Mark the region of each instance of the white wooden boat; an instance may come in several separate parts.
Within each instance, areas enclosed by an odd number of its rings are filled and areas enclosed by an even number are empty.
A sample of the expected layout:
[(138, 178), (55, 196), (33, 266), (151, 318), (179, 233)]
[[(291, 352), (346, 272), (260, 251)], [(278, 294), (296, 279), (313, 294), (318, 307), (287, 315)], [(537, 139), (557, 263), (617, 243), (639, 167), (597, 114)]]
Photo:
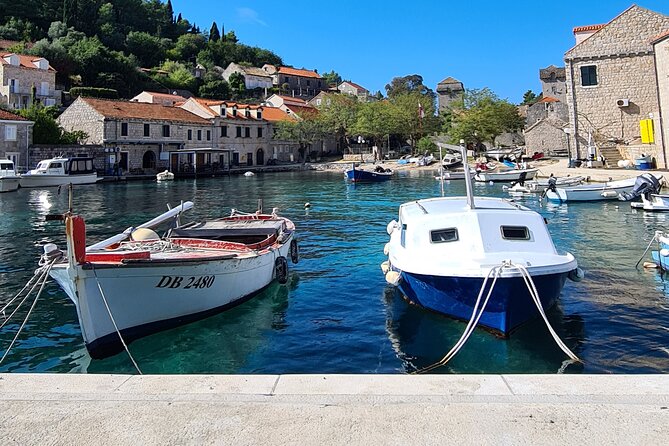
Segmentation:
[[(441, 180), (443, 175), (443, 180), (461, 180), (465, 179), (465, 169), (459, 170), (444, 170), (441, 176), (435, 176), (435, 180)], [(474, 169), (470, 169), (470, 177), (474, 177), (476, 175), (476, 171)]]
[(514, 148), (495, 148), (489, 149), (483, 154), (489, 158), (493, 158), (499, 161), (504, 158), (508, 158), (514, 160), (521, 157), (524, 151), (524, 147), (516, 147)]
[(0, 192), (16, 191), (19, 187), (20, 176), (16, 172), (15, 167), (13, 161), (9, 160), (0, 160)]
[(641, 196), (642, 202), (631, 202), (631, 207), (637, 209), (642, 209), (646, 211), (665, 212), (669, 211), (669, 195), (663, 194), (649, 194), (649, 196), (643, 195)]
[(442, 165), (444, 169), (449, 169), (459, 165), (462, 163), (462, 155), (458, 153), (448, 153), (443, 156), (442, 161)]
[(166, 170), (162, 172), (159, 172), (156, 176), (157, 181), (167, 181), (174, 180), (174, 173), (171, 172), (167, 170)]
[[(294, 237), (295, 226), (291, 221), (275, 214), (237, 214), (222, 219), (179, 226), (170, 230), (166, 236), (160, 237), (152, 230), (162, 223), (175, 222), (182, 212), (192, 207), (193, 203), (187, 202), (147, 223), (86, 248), (84, 220), (80, 216), (66, 214), (67, 253), (55, 263), (50, 273), (75, 304), (84, 341), (92, 357), (103, 357), (121, 351), (120, 335), (126, 343), (148, 334), (203, 318), (236, 305), (250, 298), (276, 279), (283, 284), (287, 279), (287, 256), (297, 262), (297, 247)], [(50, 247), (51, 257), (58, 255), (57, 247)]]
[[(518, 183), (508, 186), (506, 185), (502, 186), (502, 189), (512, 194), (515, 193), (542, 193), (549, 185), (548, 179), (542, 179), (540, 180), (526, 181), (524, 184)], [(563, 187), (581, 185), (585, 180), (585, 178), (581, 176), (575, 177), (555, 177), (555, 185), (559, 187)]]
[(631, 192), (635, 184), (636, 178), (631, 178), (623, 180), (613, 181), (603, 183), (582, 185), (566, 187), (558, 187), (553, 190), (547, 188), (545, 197), (551, 201), (561, 202), (586, 201), (616, 200), (620, 194), (624, 193)]
[(21, 175), (20, 182), (20, 187), (48, 187), (65, 185), (70, 184), (78, 185), (87, 184), (92, 184), (100, 180), (94, 167), (92, 157), (59, 157), (51, 159), (44, 160), (39, 163), (35, 169)]
[(536, 176), (539, 169), (537, 168), (532, 168), (530, 169), (515, 169), (499, 171), (498, 170), (492, 171), (481, 171), (476, 174), (474, 178), (476, 181), (483, 182), (510, 182), (522, 180), (531, 180)]

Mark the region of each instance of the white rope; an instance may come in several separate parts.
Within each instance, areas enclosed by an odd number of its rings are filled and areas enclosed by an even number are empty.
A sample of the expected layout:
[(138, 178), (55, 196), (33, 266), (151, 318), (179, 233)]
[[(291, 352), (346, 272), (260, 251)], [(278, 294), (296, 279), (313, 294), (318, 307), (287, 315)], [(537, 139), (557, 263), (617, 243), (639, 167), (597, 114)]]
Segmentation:
[[(527, 268), (522, 265), (517, 265), (510, 261), (505, 261), (498, 267), (491, 268), (484, 280), (473, 309), (472, 315), (463, 333), (460, 338), (447, 354), (438, 362), (419, 370), (413, 373), (424, 373), (433, 370), (446, 364), (460, 351), (476, 327), (487, 305), (496, 284), (497, 280), (505, 269), (514, 270), (519, 272), (539, 313), (547, 327), (549, 332), (558, 346), (570, 359), (569, 364), (564, 364), (561, 368), (562, 372), (567, 365), (577, 362), (582, 362), (566, 345), (557, 334), (548, 320), (542, 304), (535, 284)], [(479, 310), (480, 301), (489, 279), (494, 272), (493, 281), (486, 297)]]
[(122, 336), (113, 316), (99, 281), (97, 275), (95, 268), (92, 268), (97, 286), (99, 290), (104, 304), (117, 334), (125, 350), (134, 366), (139, 374), (142, 375), (142, 373), (135, 360), (129, 350), (127, 345)]
[(40, 297), (45, 285), (48, 280), (48, 273), (51, 269), (51, 268), (55, 263), (57, 259), (54, 259), (48, 266), (45, 270), (44, 280), (43, 278), (40, 288), (25, 318), (23, 322), (19, 328), (16, 334), (0, 360), (0, 365), (4, 361), (26, 324)]
[[(662, 234), (658, 231), (656, 231), (645, 250), (641, 257), (637, 262), (635, 265), (635, 268), (638, 268), (639, 263), (642, 261), (648, 252), (652, 244), (657, 240), (659, 240), (659, 235)], [(662, 263), (661, 258), (660, 256), (660, 264)], [(659, 253), (659, 248), (658, 250), (658, 255)]]
[[(22, 306), (31, 294), (43, 280), (48, 280), (44, 277), (48, 274), (50, 267), (40, 267), (35, 271), (35, 275), (30, 279), (24, 288), (5, 305), (0, 311), (0, 312), (5, 318), (0, 326), (0, 329), (4, 327), (13, 317), (16, 313)], [(5, 316), (5, 311), (21, 294), (30, 284), (36, 277), (37, 279), (30, 289), (19, 303), (10, 314), (9, 316)]]

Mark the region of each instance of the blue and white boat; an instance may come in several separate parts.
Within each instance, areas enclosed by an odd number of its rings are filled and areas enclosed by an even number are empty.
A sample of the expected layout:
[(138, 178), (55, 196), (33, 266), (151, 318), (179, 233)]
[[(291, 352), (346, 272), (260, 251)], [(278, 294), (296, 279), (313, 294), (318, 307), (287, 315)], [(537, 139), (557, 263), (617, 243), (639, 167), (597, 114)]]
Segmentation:
[(373, 171), (360, 169), (356, 169), (355, 165), (353, 165), (352, 168), (345, 171), (345, 177), (349, 180), (353, 182), (379, 182), (386, 181), (390, 179), (392, 175), (392, 171), (389, 169), (385, 169), (378, 165)]
[(471, 179), (466, 175), (467, 197), (442, 197), (419, 200), (402, 204), (399, 209), (399, 219), (388, 224), (390, 239), (384, 251), (388, 256), (388, 262), (382, 265), (388, 282), (398, 287), (408, 301), (423, 307), (455, 318), (469, 321), (506, 336), (522, 324), (541, 315), (545, 318), (544, 310), (555, 304), (567, 279), (581, 280), (582, 274), (573, 255), (557, 253), (543, 217), (530, 209), (506, 200), (494, 198), (474, 198)]

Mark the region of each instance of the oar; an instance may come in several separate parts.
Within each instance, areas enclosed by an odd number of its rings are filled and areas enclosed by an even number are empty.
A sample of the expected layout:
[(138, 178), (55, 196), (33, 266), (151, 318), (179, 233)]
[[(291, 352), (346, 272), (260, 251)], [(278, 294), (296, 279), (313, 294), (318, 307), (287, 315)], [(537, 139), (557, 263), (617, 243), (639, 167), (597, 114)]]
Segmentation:
[(111, 237), (86, 248), (87, 252), (103, 249), (107, 247), (126, 240), (134, 229), (143, 228), (151, 229), (160, 225), (161, 224), (190, 209), (194, 206), (193, 202), (187, 201), (180, 205), (149, 221), (134, 228), (127, 228), (124, 232)]

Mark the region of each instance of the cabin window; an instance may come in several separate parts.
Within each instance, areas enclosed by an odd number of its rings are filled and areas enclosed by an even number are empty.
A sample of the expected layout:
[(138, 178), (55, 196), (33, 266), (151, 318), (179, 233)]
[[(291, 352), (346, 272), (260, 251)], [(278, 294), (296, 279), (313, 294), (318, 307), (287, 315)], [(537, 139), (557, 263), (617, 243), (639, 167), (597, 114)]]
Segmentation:
[(58, 169), (62, 168), (62, 164), (58, 162), (56, 163), (51, 163), (49, 166), (49, 168), (54, 169)]
[(430, 232), (431, 240), (432, 243), (441, 243), (458, 241), (459, 239), (457, 228), (448, 228), (444, 229), (434, 230)]
[(502, 238), (509, 240), (530, 240), (529, 228), (522, 226), (502, 226), (501, 228)]
[(580, 67), (581, 75), (581, 86), (594, 86), (598, 85), (597, 72), (597, 66), (593, 65), (585, 66)]
[(121, 126), (121, 136), (128, 136), (128, 123), (122, 123)]

